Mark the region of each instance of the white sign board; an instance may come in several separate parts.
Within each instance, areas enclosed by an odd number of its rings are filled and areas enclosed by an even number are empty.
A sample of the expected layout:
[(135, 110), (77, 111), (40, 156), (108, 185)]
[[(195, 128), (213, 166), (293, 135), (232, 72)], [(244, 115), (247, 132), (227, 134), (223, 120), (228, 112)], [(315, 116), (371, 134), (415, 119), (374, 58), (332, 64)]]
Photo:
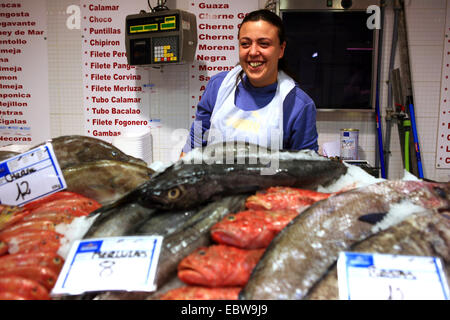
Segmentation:
[(369, 253), (341, 252), (337, 264), (339, 291), (340, 300), (449, 300), (449, 290), (447, 282), (440, 259), (435, 257), (411, 256)]
[(127, 291), (156, 291), (155, 278), (163, 237), (159, 236), (134, 236), (132, 237), (113, 237), (100, 239), (89, 239), (76, 241), (71, 248), (51, 295), (70, 294), (74, 295), (92, 291), (120, 290)]

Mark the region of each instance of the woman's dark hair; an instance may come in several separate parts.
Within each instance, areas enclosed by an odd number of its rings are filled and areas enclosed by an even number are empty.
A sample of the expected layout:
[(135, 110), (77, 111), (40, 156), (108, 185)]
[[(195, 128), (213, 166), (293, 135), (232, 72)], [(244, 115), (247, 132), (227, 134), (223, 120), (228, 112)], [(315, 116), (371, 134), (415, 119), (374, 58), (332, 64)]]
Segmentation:
[[(255, 22), (261, 20), (265, 21), (271, 24), (276, 27), (278, 31), (278, 35), (280, 43), (281, 44), (286, 41), (286, 35), (285, 28), (281, 19), (278, 15), (271, 11), (266, 9), (262, 9), (260, 10), (253, 11), (249, 13), (249, 14), (245, 16), (240, 26), (241, 28), (244, 23), (249, 22)], [(278, 62), (278, 69), (283, 71), (292, 78), (296, 81), (294, 74), (288, 70), (287, 63), (284, 55)], [(241, 71), (238, 76), (242, 83), (244, 83), (242, 78), (245, 71)], [(239, 39), (240, 27), (238, 33), (238, 37)]]

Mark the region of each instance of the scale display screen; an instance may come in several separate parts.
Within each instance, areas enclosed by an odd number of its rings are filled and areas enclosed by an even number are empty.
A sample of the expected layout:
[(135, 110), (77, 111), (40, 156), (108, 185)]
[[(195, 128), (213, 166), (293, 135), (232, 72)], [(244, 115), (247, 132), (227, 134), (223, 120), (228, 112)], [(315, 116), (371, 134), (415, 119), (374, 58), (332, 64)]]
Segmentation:
[(179, 19), (178, 15), (169, 15), (167, 16), (162, 16), (152, 17), (140, 18), (133, 20), (129, 20), (128, 23), (127, 30), (129, 34), (143, 33), (148, 32), (152, 32), (171, 31), (178, 30), (179, 26)]

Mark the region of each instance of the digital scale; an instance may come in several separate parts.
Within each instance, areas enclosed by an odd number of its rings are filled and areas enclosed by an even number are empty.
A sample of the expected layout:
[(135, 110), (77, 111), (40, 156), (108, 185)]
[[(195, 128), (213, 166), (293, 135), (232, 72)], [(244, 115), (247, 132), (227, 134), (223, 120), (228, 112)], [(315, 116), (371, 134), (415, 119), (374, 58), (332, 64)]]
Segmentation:
[(182, 10), (175, 9), (155, 12), (130, 15), (126, 16), (126, 30), (125, 34), (127, 58), (129, 65), (151, 66), (158, 66), (170, 64), (180, 64), (193, 61), (195, 54), (197, 43), (197, 32), (196, 15)]

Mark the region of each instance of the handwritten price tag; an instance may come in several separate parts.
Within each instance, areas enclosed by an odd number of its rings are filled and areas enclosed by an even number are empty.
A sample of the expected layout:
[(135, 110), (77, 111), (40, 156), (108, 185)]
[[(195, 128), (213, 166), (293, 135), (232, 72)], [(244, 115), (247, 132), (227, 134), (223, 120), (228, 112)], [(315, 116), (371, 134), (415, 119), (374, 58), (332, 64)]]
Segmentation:
[(446, 277), (443, 271), (441, 260), (435, 257), (412, 256), (347, 252), (341, 252), (337, 263), (339, 291), (340, 299), (345, 300), (449, 300), (449, 290)]
[(76, 241), (71, 248), (51, 295), (70, 294), (79, 294), (91, 291), (119, 290), (130, 291), (156, 291), (155, 278), (163, 236), (133, 236), (131, 237), (112, 237), (100, 239), (89, 239)]
[(21, 205), (39, 198), (66, 188), (67, 186), (53, 150), (52, 145), (49, 143), (11, 158), (0, 163), (0, 203), (7, 205)]

